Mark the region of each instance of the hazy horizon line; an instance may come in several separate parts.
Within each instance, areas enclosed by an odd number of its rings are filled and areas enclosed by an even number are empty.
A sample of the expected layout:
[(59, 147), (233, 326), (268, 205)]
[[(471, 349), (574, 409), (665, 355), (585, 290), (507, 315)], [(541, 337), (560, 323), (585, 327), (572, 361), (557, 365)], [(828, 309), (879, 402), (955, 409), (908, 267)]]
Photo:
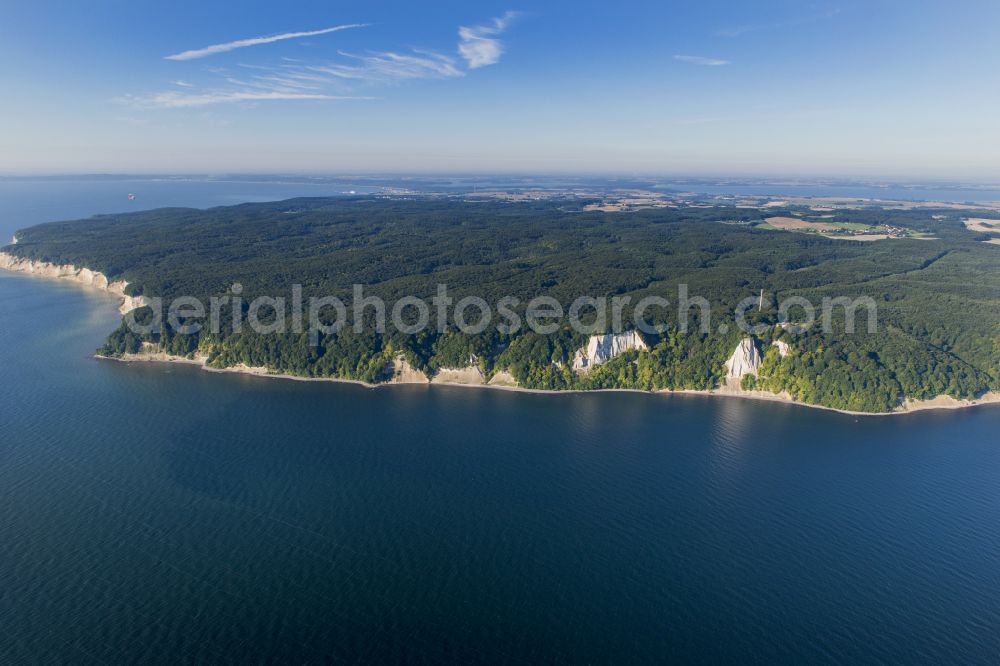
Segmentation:
[(0, 178), (79, 178), (90, 177), (113, 178), (157, 177), (170, 178), (270, 177), (327, 178), (484, 178), (488, 177), (529, 179), (534, 178), (600, 179), (617, 180), (627, 179), (722, 180), (746, 180), (812, 183), (835, 181), (840, 182), (902, 184), (945, 184), (987, 186), (1000, 186), (1000, 177), (919, 176), (915, 175), (830, 172), (811, 174), (796, 174), (785, 172), (693, 171), (646, 171), (586, 170), (568, 171), (546, 170), (502, 170), (472, 169), (458, 170), (436, 169), (406, 170), (288, 170), (284, 169), (202, 170), (94, 170), (38, 169), (10, 170), (0, 169)]

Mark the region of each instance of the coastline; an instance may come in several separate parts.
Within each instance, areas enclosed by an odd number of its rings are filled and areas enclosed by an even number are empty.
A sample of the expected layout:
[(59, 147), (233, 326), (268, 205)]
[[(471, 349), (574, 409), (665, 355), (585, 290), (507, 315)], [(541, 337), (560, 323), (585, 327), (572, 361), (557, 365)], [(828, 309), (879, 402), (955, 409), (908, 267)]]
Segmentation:
[(902, 406), (891, 412), (861, 412), (841, 409), (798, 401), (785, 394), (779, 394), (760, 391), (748, 391), (727, 386), (709, 390), (685, 389), (662, 389), (650, 391), (638, 389), (619, 388), (582, 390), (578, 389), (556, 390), (538, 389), (485, 382), (481, 383), (428, 379), (374, 383), (351, 379), (331, 377), (306, 377), (270, 371), (266, 368), (241, 365), (222, 368), (214, 368), (207, 366), (207, 356), (197, 355), (193, 358), (174, 356), (161, 352), (144, 352), (119, 358), (94, 355), (97, 359), (128, 363), (177, 363), (196, 366), (207, 372), (244, 375), (264, 378), (306, 382), (328, 382), (357, 385), (369, 389), (379, 389), (406, 385), (445, 386), (478, 389), (487, 389), (532, 394), (555, 395), (601, 393), (633, 393), (649, 395), (695, 395), (781, 403), (791, 405), (834, 412), (850, 416), (880, 417), (898, 416), (926, 411), (950, 411), (1000, 403), (1000, 392), (990, 392), (975, 400), (960, 400), (944, 395), (928, 400), (918, 401), (907, 399)]
[[(0, 268), (8, 271), (28, 274), (39, 277), (69, 281), (119, 297), (121, 301), (118, 310), (123, 315), (148, 303), (145, 297), (128, 295), (125, 291), (129, 283), (124, 280), (112, 281), (102, 273), (85, 267), (79, 267), (69, 264), (58, 265), (53, 263), (19, 257), (0, 250)], [(17, 241), (15, 236), (13, 245)]]
[[(393, 380), (376, 384), (352, 379), (329, 377), (308, 377), (272, 372), (266, 368), (241, 365), (223, 368), (207, 367), (207, 357), (197, 355), (193, 358), (172, 356), (162, 352), (144, 352), (119, 358), (96, 355), (96, 358), (127, 363), (179, 363), (198, 366), (207, 372), (239, 374), (296, 381), (346, 383), (373, 389), (403, 385), (432, 385), (466, 387), (539, 394), (559, 394), (621, 392), (655, 394), (700, 395), (775, 402), (830, 411), (852, 416), (896, 416), (924, 411), (962, 409), (1000, 403), (1000, 392), (989, 392), (975, 400), (959, 400), (946, 395), (940, 395), (928, 400), (912, 400), (907, 398), (901, 406), (890, 412), (860, 412), (801, 402), (787, 395), (758, 391), (745, 391), (739, 388), (725, 385), (711, 390), (681, 389), (664, 389), (649, 391), (638, 389), (588, 389), (550, 390), (529, 388), (512, 385), (507, 379), (510, 375), (504, 371), (496, 373), (489, 381), (475, 381), (464, 374), (465, 368), (446, 369), (448, 375), (431, 378), (410, 367), (400, 368), (397, 362)], [(130, 296), (124, 292), (128, 284), (125, 280), (110, 281), (103, 273), (67, 264), (61, 265), (18, 257), (0, 250), (0, 269), (53, 279), (65, 280), (117, 296), (121, 299), (119, 312), (123, 315), (146, 304), (145, 296)], [(501, 383), (493, 381), (499, 374), (505, 377)]]

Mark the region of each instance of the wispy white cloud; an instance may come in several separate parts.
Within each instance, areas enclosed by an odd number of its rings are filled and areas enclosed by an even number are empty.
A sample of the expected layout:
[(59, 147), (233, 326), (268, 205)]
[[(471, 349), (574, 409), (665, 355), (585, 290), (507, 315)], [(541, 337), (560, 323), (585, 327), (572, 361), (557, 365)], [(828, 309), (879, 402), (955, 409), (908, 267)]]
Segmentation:
[(763, 30), (774, 29), (797, 26), (829, 19), (839, 14), (841, 10), (839, 8), (835, 8), (822, 13), (809, 16), (800, 17), (777, 21), (768, 22), (752, 23), (734, 26), (716, 31), (716, 36), (727, 37), (737, 37), (747, 33)]
[[(327, 61), (305, 60), (285, 57), (263, 64), (239, 62), (229, 68), (209, 68), (205, 70), (215, 75), (214, 79), (201, 87), (180, 79), (173, 81), (175, 89), (121, 97), (117, 100), (135, 107), (177, 109), (221, 104), (311, 100), (356, 100), (377, 99), (364, 94), (371, 88), (416, 80), (457, 78), (465, 76), (470, 70), (498, 62), (504, 48), (497, 38), (517, 16), (517, 12), (508, 12), (484, 25), (460, 28), (459, 58), (428, 49), (384, 50), (361, 52), (338, 51), (338, 58)], [(248, 46), (363, 26), (369, 24), (351, 24), (318, 31), (292, 33), (225, 43), (167, 57), (172, 60), (189, 60)]]
[(221, 70), (215, 73), (220, 77), (212, 85), (202, 89), (184, 81), (174, 81), (183, 91), (174, 90), (121, 97), (119, 101), (134, 106), (150, 108), (183, 108), (242, 102), (321, 100), (369, 100), (378, 98), (355, 94), (351, 88), (370, 87), (420, 79), (442, 79), (465, 76), (465, 71), (450, 57), (433, 51), (415, 50), (408, 52), (383, 51), (360, 54), (340, 52), (342, 61), (317, 64), (310, 64), (285, 61), (272, 66), (239, 64), (240, 74), (230, 70)]
[(230, 91), (212, 91), (201, 93), (189, 93), (174, 91), (155, 93), (144, 96), (126, 96), (119, 101), (138, 107), (163, 108), (178, 109), (241, 102), (254, 102), (284, 100), (369, 100), (375, 98), (360, 96), (340, 96), (315, 93), (288, 92), (260, 90), (234, 90)]
[(470, 70), (494, 64), (498, 62), (503, 52), (503, 43), (495, 37), (503, 32), (514, 19), (518, 16), (518, 12), (508, 11), (501, 17), (493, 18), (488, 25), (468, 26), (460, 26), (458, 32), (460, 40), (458, 47), (458, 51), (467, 64)]
[(723, 59), (690, 55), (675, 55), (672, 57), (676, 60), (687, 63), (704, 66), (722, 66), (731, 64), (730, 61)]
[[(298, 71), (310, 72), (336, 79), (381, 83), (391, 83), (404, 80), (459, 77), (465, 75), (452, 58), (432, 51), (416, 50), (409, 53), (401, 53), (388, 51), (359, 54), (340, 52), (341, 56), (349, 59), (350, 63), (336, 63), (298, 67)], [(288, 65), (289, 70), (295, 72), (296, 68)]]
[(370, 24), (346, 24), (318, 30), (286, 33), (269, 36), (244, 39), (213, 45), (198, 49), (190, 50), (164, 57), (168, 60), (183, 61), (197, 59), (220, 53), (231, 51), (237, 49), (292, 39), (322, 35), (349, 29), (365, 27)]

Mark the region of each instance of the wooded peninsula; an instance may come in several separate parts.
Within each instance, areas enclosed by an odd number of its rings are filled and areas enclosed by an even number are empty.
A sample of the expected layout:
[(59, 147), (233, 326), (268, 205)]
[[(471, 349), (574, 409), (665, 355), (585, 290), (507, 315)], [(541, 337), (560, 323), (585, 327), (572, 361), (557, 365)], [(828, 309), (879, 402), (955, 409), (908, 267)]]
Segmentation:
[[(727, 362), (747, 337), (733, 315), (748, 297), (760, 300), (745, 313), (758, 359), (749, 372), (736, 375), (742, 388), (783, 394), (799, 402), (858, 412), (891, 412), (908, 400), (927, 400), (943, 395), (966, 401), (1000, 389), (1000, 244), (1000, 216), (980, 210), (867, 205), (827, 211), (799, 205), (752, 208), (713, 204), (617, 210), (578, 198), (483, 200), (452, 196), (306, 198), (199, 210), (171, 208), (43, 224), (20, 231), (3, 253), (15, 259), (83, 267), (125, 283), (125, 294), (133, 298), (226, 298), (239, 283), (243, 306), (258, 296), (291, 298), (293, 285), (301, 285), (303, 298), (334, 296), (350, 305), (355, 284), (388, 303), (411, 296), (430, 301), (442, 283), (455, 301), (471, 295), (492, 303), (514, 295), (519, 315), (530, 300), (543, 294), (567, 305), (579, 296), (622, 297), (626, 322), (635, 303), (650, 295), (675, 299), (679, 284), (711, 305), (711, 325), (701, 326), (702, 309), (692, 308), (688, 330), (682, 330), (676, 308), (656, 308), (645, 315), (656, 330), (643, 332), (637, 342), (604, 354), (601, 341), (561, 323), (551, 335), (525, 330), (507, 333), (492, 325), (475, 334), (431, 327), (412, 334), (378, 328), (373, 321), (309, 339), (308, 333), (289, 330), (268, 334), (231, 326), (186, 333), (167, 322), (141, 335), (122, 322), (98, 353), (119, 358), (152, 349), (175, 357), (203, 357), (210, 368), (252, 367), (303, 378), (333, 378), (377, 383), (391, 381), (401, 364), (430, 377), (471, 367), (487, 381), (502, 373), (515, 386), (538, 389), (711, 390), (735, 376)], [(779, 304), (792, 296), (819, 304), (824, 298), (873, 299), (879, 323), (873, 333), (862, 322), (849, 334), (842, 313), (834, 317), (831, 330), (817, 325), (800, 330), (779, 318)], [(581, 371), (580, 355), (589, 346), (602, 356)], [(131, 314), (139, 322), (153, 318), (146, 306)], [(230, 322), (236, 314), (229, 308), (221, 316)]]

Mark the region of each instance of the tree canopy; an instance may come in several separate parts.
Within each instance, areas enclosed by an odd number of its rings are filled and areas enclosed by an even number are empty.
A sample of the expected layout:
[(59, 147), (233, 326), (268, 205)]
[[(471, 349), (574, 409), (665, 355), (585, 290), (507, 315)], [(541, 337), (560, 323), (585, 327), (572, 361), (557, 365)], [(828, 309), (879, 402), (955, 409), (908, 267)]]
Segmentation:
[[(888, 411), (905, 397), (928, 398), (942, 393), (966, 399), (1000, 387), (1000, 247), (983, 243), (961, 223), (966, 212), (947, 209), (870, 208), (836, 212), (837, 219), (869, 225), (887, 224), (936, 237), (861, 242), (767, 229), (763, 219), (801, 211), (706, 205), (612, 213), (583, 211), (580, 199), (512, 202), (427, 196), (296, 199), (208, 209), (162, 209), (40, 225), (18, 232), (18, 244), (5, 249), (20, 256), (87, 267), (129, 282), (128, 292), (171, 299), (181, 296), (223, 297), (239, 283), (244, 304), (260, 295), (291, 297), (292, 284), (301, 284), (304, 296), (335, 296), (350, 304), (354, 283), (390, 303), (406, 295), (429, 300), (443, 283), (454, 300), (475, 295), (493, 304), (506, 295), (519, 298), (518, 313), (534, 296), (550, 295), (566, 306), (579, 296), (630, 296), (624, 315), (644, 296), (666, 296), (672, 305), (649, 312), (663, 332), (646, 336), (650, 351), (627, 353), (581, 377), (569, 370), (573, 354), (587, 339), (564, 324), (552, 336), (523, 331), (507, 335), (491, 327), (475, 335), (429, 329), (415, 334), (346, 327), (311, 344), (306, 333), (259, 334), (247, 329), (185, 334), (165, 324), (147, 335), (136, 335), (122, 325), (100, 351), (111, 356), (137, 350), (143, 341), (156, 343), (171, 354), (189, 355), (201, 349), (218, 367), (243, 363), (297, 375), (383, 381), (388, 361), (400, 354), (425, 372), (476, 362), (486, 374), (507, 369), (523, 386), (542, 388), (712, 388), (723, 378), (723, 363), (741, 337), (732, 315), (738, 302), (765, 292), (764, 308), (749, 313), (766, 354), (760, 376), (747, 384), (764, 390), (787, 391), (801, 401), (860, 411)], [(825, 297), (871, 297), (878, 305), (878, 332), (846, 334), (840, 314), (829, 332), (815, 327), (798, 334), (778, 328), (778, 303), (794, 295), (818, 304)], [(712, 318), (706, 334), (695, 326), (682, 333), (676, 303), (678, 284), (711, 303)], [(780, 337), (793, 351), (782, 358), (769, 343)], [(691, 309), (692, 324), (700, 323), (700, 310)]]

